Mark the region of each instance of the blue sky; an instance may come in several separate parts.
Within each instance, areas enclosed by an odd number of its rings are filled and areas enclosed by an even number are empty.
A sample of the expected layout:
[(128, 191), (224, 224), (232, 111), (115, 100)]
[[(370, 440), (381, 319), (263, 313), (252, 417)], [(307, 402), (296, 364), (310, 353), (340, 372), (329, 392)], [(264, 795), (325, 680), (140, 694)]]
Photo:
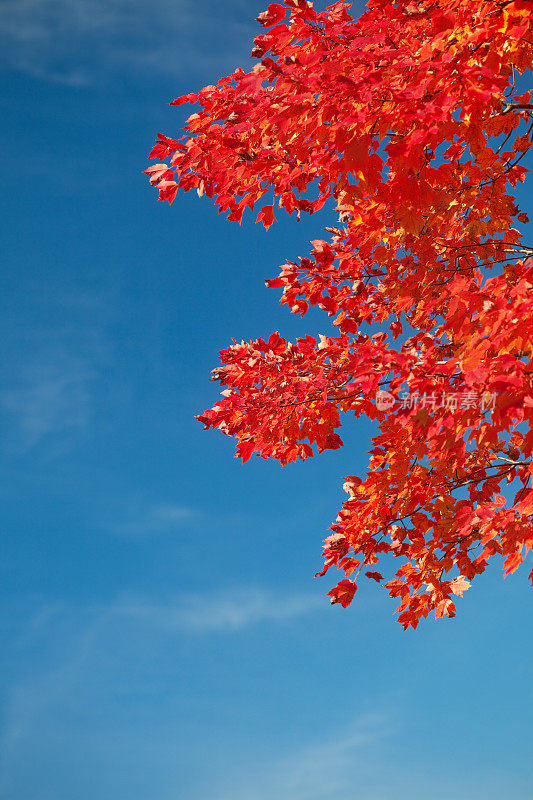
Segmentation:
[[(2, 294), (0, 489), (3, 510), (1, 570), (2, 609), (0, 795), (5, 800), (325, 800), (345, 794), (366, 800), (444, 800), (453, 791), (470, 800), (532, 799), (530, 725), (533, 695), (532, 596), (524, 570), (504, 581), (496, 564), (458, 604), (458, 618), (404, 633), (394, 620), (394, 603), (375, 586), (364, 587), (348, 612), (327, 602), (331, 579), (312, 580), (321, 563), (321, 543), (343, 500), (342, 476), (365, 472), (372, 428), (363, 420), (346, 424), (345, 448), (288, 468), (254, 459), (243, 466), (233, 455), (233, 441), (202, 429), (193, 416), (214, 403), (219, 388), (208, 380), (219, 350), (233, 338), (251, 339), (278, 330), (287, 337), (328, 332), (327, 318), (315, 313), (301, 320), (287, 313), (264, 283), (286, 259), (305, 254), (330, 217), (282, 221), (270, 229), (227, 223), (203, 197), (179, 195), (171, 208), (158, 202), (142, 173), (156, 131), (176, 134), (188, 111), (167, 106), (168, 101), (247, 64), (261, 3), (253, 0), (220, 3), (177, 0), (5, 0), (0, 10), (3, 183), (1, 188)], [(532, 215), (530, 191), (521, 202)]]

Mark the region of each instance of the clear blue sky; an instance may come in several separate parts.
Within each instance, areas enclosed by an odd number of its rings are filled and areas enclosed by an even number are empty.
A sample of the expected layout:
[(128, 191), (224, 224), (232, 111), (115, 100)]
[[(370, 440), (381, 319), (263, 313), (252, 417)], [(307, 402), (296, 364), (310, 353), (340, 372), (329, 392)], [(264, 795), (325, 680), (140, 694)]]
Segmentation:
[[(204, 432), (193, 416), (216, 402), (218, 386), (208, 380), (218, 352), (232, 337), (249, 339), (278, 330), (288, 337), (328, 332), (328, 319), (318, 314), (299, 320), (277, 304), (278, 291), (263, 287), (284, 260), (305, 254), (329, 217), (282, 221), (267, 232), (247, 221), (241, 228), (218, 216), (208, 199), (185, 193), (171, 206), (159, 204), (142, 173), (156, 131), (176, 134), (188, 110), (167, 107), (168, 101), (247, 64), (258, 13), (264, 6), (256, 0), (153, 0), (4, 0), (0, 15), (2, 37), (1, 226), (2, 245), (0, 443), (2, 642), (0, 793), (2, 800), (327, 800), (343, 796), (365, 800), (444, 800), (452, 793), (468, 800), (531, 799), (533, 667), (531, 636), (533, 597), (524, 570), (504, 581), (497, 564), (458, 603), (458, 617), (404, 633), (393, 618), (394, 603), (376, 586), (363, 587), (350, 610), (330, 606), (325, 595), (335, 577), (312, 580), (321, 563), (321, 543), (343, 500), (342, 476), (365, 472), (371, 428), (364, 420), (348, 424), (345, 448), (288, 468), (255, 459), (243, 466), (233, 455), (233, 442), (219, 434)], [(521, 204), (531, 213), (531, 191)]]

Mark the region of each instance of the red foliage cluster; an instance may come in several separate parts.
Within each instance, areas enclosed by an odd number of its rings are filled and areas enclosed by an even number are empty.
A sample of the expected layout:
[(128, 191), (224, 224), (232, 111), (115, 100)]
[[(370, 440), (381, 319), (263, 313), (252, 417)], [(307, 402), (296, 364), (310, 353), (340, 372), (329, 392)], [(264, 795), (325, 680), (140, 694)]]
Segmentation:
[[(240, 222), (246, 209), (264, 201), (256, 219), (270, 228), (279, 208), (296, 215), (316, 212), (332, 197), (339, 215), (329, 241), (313, 240), (310, 257), (288, 262), (268, 285), (282, 289), (282, 302), (298, 315), (315, 305), (331, 316), (339, 335), (302, 338), (291, 344), (278, 334), (223, 349), (215, 377), (225, 388), (219, 401), (198, 419), (237, 439), (237, 453), (244, 461), (254, 454), (286, 463), (340, 446), (341, 413), (378, 419), (367, 477), (349, 476), (344, 486), (348, 496), (324, 545), (325, 570), (335, 565), (345, 574), (329, 596), (346, 607), (353, 599), (358, 572), (380, 583), (383, 574), (368, 568), (380, 563), (384, 572), (397, 557), (402, 564), (384, 585), (399, 602), (399, 622), (414, 627), (433, 610), (436, 617), (455, 615), (453, 595), (461, 596), (495, 553), (503, 556), (505, 573), (516, 570), (533, 544), (533, 465), (533, 249), (524, 245), (515, 224), (527, 222), (511, 190), (525, 178), (524, 156), (532, 146), (533, 94), (520, 88), (520, 76), (531, 67), (533, 51), (533, 4), (527, 0), (375, 0), (357, 21), (350, 16), (348, 3), (338, 2), (319, 14), (307, 0), (289, 0), (270, 6), (258, 19), (265, 31), (255, 39), (253, 53), (260, 61), (249, 73), (240, 70), (174, 103), (198, 103), (201, 110), (189, 117), (180, 142), (160, 134), (150, 157), (164, 161), (146, 170), (161, 199), (172, 202), (179, 187), (209, 196), (229, 219)], [(507, 483), (519, 484), (512, 503), (499, 491)], [(370, 336), (361, 329), (370, 325), (379, 331)]]

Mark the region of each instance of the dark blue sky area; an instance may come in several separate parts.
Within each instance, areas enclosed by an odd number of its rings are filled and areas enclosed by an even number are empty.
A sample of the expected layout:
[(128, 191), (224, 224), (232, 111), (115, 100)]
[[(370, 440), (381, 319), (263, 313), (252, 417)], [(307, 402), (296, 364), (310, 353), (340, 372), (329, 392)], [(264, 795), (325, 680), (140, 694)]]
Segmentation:
[[(208, 381), (220, 349), (235, 339), (251, 339), (278, 330), (287, 337), (329, 332), (328, 317), (313, 313), (301, 321), (277, 303), (279, 292), (263, 286), (285, 260), (306, 254), (332, 216), (282, 220), (267, 232), (248, 217), (240, 228), (219, 216), (207, 198), (179, 194), (172, 207), (159, 202), (142, 174), (156, 131), (176, 135), (189, 109), (168, 108), (167, 102), (248, 64), (252, 38), (261, 30), (252, 20), (265, 5), (252, 1), (5, 0), (0, 11), (2, 80), (1, 185), (2, 294), (0, 491), (2, 506), (2, 608), (0, 795), (4, 800), (321, 800), (348, 795), (367, 800), (445, 800), (451, 792), (472, 800), (531, 799), (532, 597), (524, 570), (504, 581), (498, 564), (458, 604), (458, 618), (404, 633), (394, 620), (394, 603), (376, 586), (363, 587), (350, 610), (330, 606), (325, 596), (335, 577), (311, 578), (321, 566), (321, 543), (343, 500), (342, 476), (365, 472), (372, 427), (363, 420), (346, 422), (344, 449), (286, 468), (254, 458), (244, 466), (233, 456), (233, 442), (217, 433), (205, 433), (193, 416), (216, 402), (219, 386)], [(531, 214), (530, 192), (521, 203)]]

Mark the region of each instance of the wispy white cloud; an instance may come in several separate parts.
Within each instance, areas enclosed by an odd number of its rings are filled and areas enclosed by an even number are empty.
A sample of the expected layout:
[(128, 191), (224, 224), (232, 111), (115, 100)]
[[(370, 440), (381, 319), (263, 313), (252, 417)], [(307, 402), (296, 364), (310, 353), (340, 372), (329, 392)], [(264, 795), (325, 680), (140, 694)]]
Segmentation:
[[(279, 719), (279, 742), (273, 734), (268, 708), (270, 694), (278, 700), (279, 671), (270, 681), (260, 660), (247, 657), (251, 639), (243, 636), (241, 650), (231, 647), (236, 662), (241, 656), (248, 669), (257, 665), (256, 680), (241, 693), (238, 681), (229, 682), (227, 696), (219, 700), (229, 662), (217, 661), (218, 641), (206, 650), (205, 639), (189, 636), (185, 648), (183, 642), (186, 631), (229, 631), (256, 624), (296, 617), (312, 607), (312, 599), (294, 596), (289, 600), (269, 590), (216, 593), (162, 604), (131, 597), (93, 608), (52, 605), (38, 610), (14, 648), (8, 649), (10, 679), (3, 679), (0, 795), (5, 798), (40, 796), (35, 787), (46, 786), (45, 797), (74, 797), (78, 786), (83, 797), (88, 777), (102, 800), (117, 797), (199, 800), (323, 800), (355, 796), (356, 800), (445, 800), (460, 787), (463, 795), (474, 800), (499, 800), (507, 795), (522, 800), (530, 797), (529, 787), (507, 760), (491, 763), (491, 753), (457, 758), (457, 747), (467, 747), (468, 734), (453, 736), (463, 718), (433, 705), (428, 713), (425, 697), (408, 698), (410, 707), (404, 707), (405, 691), (390, 690), (398, 681), (386, 681), (385, 696), (376, 696), (376, 685), (350, 661), (333, 661), (323, 681), (327, 700), (338, 708), (337, 725), (317, 707), (316, 714), (306, 704), (313, 701), (306, 686), (305, 661), (297, 663), (301, 673), (288, 676), (296, 696)], [(255, 596), (256, 612), (248, 619), (237, 619), (226, 609)], [(426, 731), (434, 710), (435, 741), (423, 742), (415, 727), (418, 713)], [(175, 613), (192, 607), (201, 612), (201, 622)], [(276, 652), (291, 645), (290, 635), (275, 642)], [(206, 628), (207, 612), (216, 605), (218, 611)], [(242, 721), (250, 719), (249, 730), (243, 732)], [(237, 715), (227, 708), (235, 703)]]
[[(242, 35), (245, 24), (251, 21), (263, 4), (256, 2), (246, 3), (241, 0), (234, 0), (235, 15), (243, 21), (236, 23), (229, 18), (226, 4), (214, 4), (208, 0), (86, 0), (3, 0), (0, 10), (0, 33), (3, 39), (2, 60), (10, 66), (43, 79), (79, 86), (101, 80), (111, 72), (179, 74), (223, 58), (240, 38), (249, 40), (253, 25)], [(216, 30), (218, 34), (218, 45), (210, 48), (210, 38)], [(201, 40), (204, 46), (200, 52), (195, 43)]]
[[(250, 770), (241, 768), (240, 775), (231, 775), (231, 789), (213, 789), (208, 795), (208, 800), (232, 800), (236, 797), (244, 797), (248, 800), (326, 800), (345, 795), (363, 797), (367, 800), (384, 800), (384, 796), (372, 786), (372, 775), (376, 769), (380, 752), (383, 759), (383, 745), (393, 731), (392, 717), (390, 713), (373, 712), (361, 715), (350, 724), (343, 724), (341, 730), (335, 734), (325, 732), (322, 738), (300, 747), (296, 746), (288, 753), (271, 758), (267, 763), (261, 762), (250, 765)], [(354, 794), (354, 789), (357, 785), (362, 793)], [(381, 769), (387, 766), (381, 762)]]
[(185, 529), (199, 519), (202, 515), (200, 511), (189, 506), (176, 503), (153, 504), (146, 507), (139, 503), (135, 503), (123, 513), (123, 518), (110, 525), (110, 531), (114, 534), (128, 538), (140, 539), (157, 534), (166, 534)]
[[(89, 618), (86, 613), (76, 615), (75, 626), (72, 610), (65, 605), (49, 604), (41, 609), (21, 632), (15, 644), (17, 649), (25, 646), (29, 648), (39, 642), (42, 646), (41, 658), (46, 661), (46, 655), (52, 660), (48, 668), (35, 668), (32, 675), (5, 687), (5, 716), (0, 739), (1, 749), (6, 770), (2, 777), (0, 788), (7, 792), (10, 775), (9, 768), (12, 761), (16, 762), (21, 751), (25, 751), (27, 741), (33, 734), (36, 725), (70, 694), (76, 691), (88, 663), (94, 655), (102, 625), (102, 616)], [(56, 639), (59, 644), (59, 656), (55, 658), (45, 651), (56, 644)]]
[(91, 385), (95, 378), (95, 371), (83, 357), (61, 349), (31, 354), (26, 363), (16, 366), (11, 382), (0, 394), (0, 408), (9, 425), (11, 443), (17, 449), (28, 450), (51, 434), (70, 434), (85, 427), (90, 419), (91, 407)]
[[(301, 595), (289, 595), (264, 589), (234, 590), (206, 592), (202, 595), (181, 595), (168, 602), (159, 602), (133, 595), (124, 595), (105, 605), (79, 607), (56, 603), (43, 606), (18, 630), (10, 651), (12, 658), (24, 656), (25, 669), (21, 674), (14, 665), (12, 680), (4, 680), (3, 689), (4, 719), (0, 734), (0, 745), (7, 783), (3, 785), (0, 772), (0, 793), (12, 791), (9, 782), (16, 774), (18, 765), (24, 762), (39, 737), (57, 729), (65, 710), (75, 708), (81, 716), (88, 714), (92, 696), (112, 696), (125, 681), (135, 684), (138, 679), (137, 666), (141, 665), (141, 676), (157, 675), (158, 658), (168, 659), (168, 652), (177, 653), (183, 635), (224, 633), (228, 634), (246, 630), (258, 625), (293, 620), (317, 608), (317, 598)], [(29, 669), (28, 653), (33, 653)], [(169, 747), (169, 742), (161, 742), (161, 747)], [(80, 729), (71, 732), (79, 738)], [(143, 739), (139, 746), (147, 746)]]
[(171, 504), (155, 505), (151, 512), (151, 513), (154, 518), (165, 523), (174, 523), (174, 522), (189, 518), (196, 513), (190, 508)]
[(38, 286), (29, 281), (21, 314), (16, 304), (9, 306), (0, 323), (2, 346), (0, 357), (0, 423), (6, 433), (2, 436), (1, 450), (11, 455), (27, 453), (42, 445), (47, 457), (64, 453), (70, 450), (92, 423), (97, 404), (108, 383), (101, 380), (113, 361), (113, 348), (107, 327), (115, 317), (113, 305), (103, 289), (96, 295), (90, 292), (72, 291), (50, 285), (43, 295)]
[(186, 631), (198, 633), (241, 631), (264, 622), (281, 622), (301, 616), (324, 606), (323, 598), (306, 594), (286, 595), (258, 588), (233, 589), (232, 590), (181, 595), (166, 604), (152, 603), (132, 597), (122, 597), (113, 608), (111, 613), (169, 631)]

